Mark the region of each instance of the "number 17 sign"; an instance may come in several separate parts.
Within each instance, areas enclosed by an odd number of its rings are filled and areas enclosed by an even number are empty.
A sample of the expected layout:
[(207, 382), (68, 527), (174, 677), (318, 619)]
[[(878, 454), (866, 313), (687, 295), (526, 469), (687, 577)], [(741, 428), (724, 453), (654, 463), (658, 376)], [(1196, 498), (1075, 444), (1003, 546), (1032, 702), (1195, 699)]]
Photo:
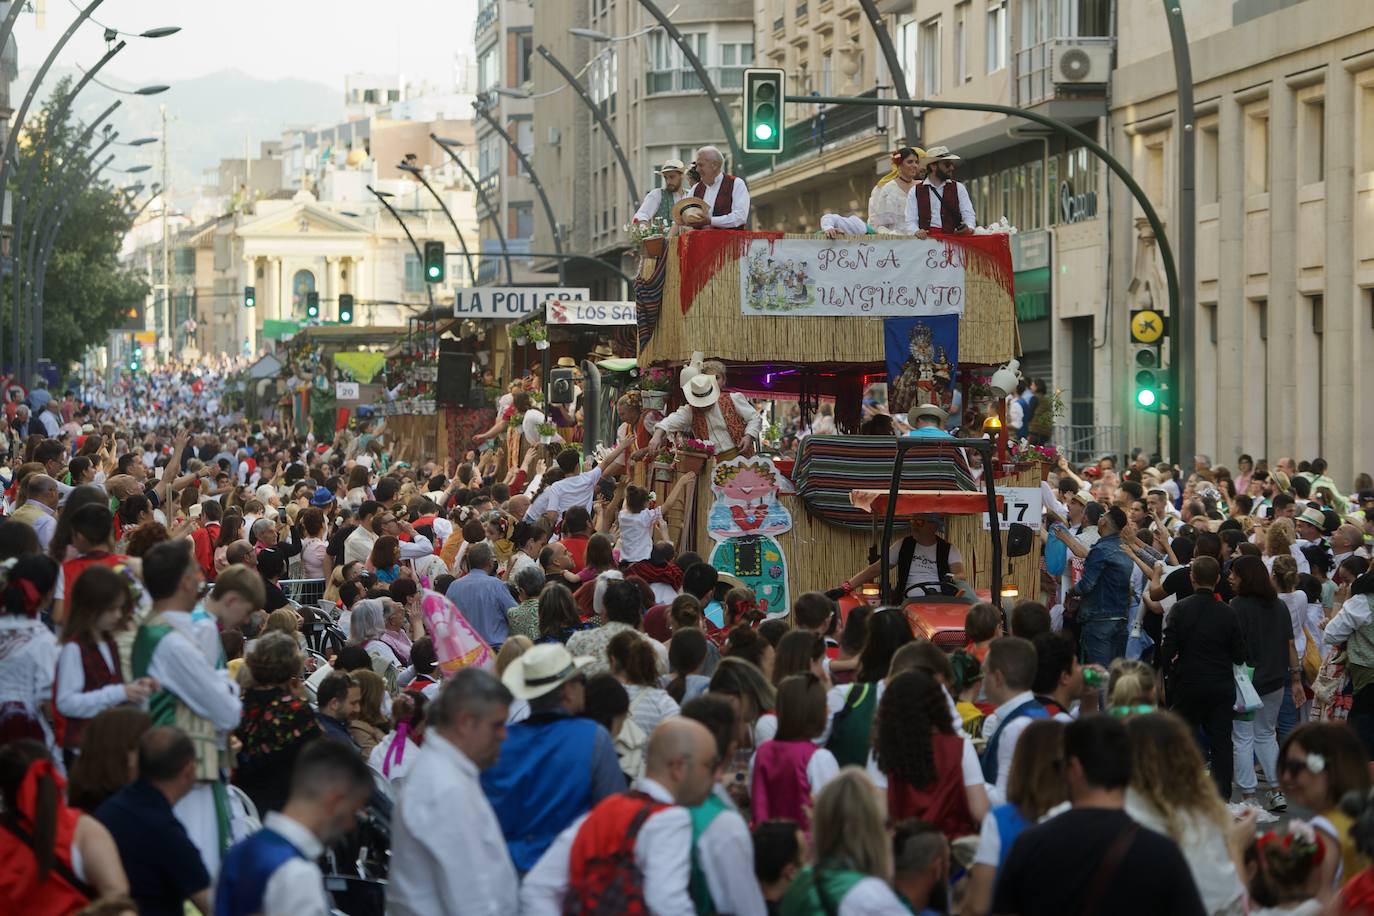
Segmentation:
[[(1042, 518), (1041, 488), (1006, 487), (997, 489), (997, 493), (1003, 500), (1003, 507), (999, 517), (999, 530), (1007, 530), (1009, 524), (1018, 522), (1028, 525), (1034, 529), (1040, 526)], [(983, 514), (983, 530), (992, 530), (988, 516)]]

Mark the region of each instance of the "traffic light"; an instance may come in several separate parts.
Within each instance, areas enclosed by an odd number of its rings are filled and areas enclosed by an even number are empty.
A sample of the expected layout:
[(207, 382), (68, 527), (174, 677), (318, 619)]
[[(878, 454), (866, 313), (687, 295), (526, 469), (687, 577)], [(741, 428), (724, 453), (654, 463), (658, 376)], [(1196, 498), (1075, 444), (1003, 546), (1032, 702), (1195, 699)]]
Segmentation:
[(353, 321), (354, 309), (354, 295), (347, 293), (341, 293), (338, 298), (338, 322), (341, 324), (351, 324)]
[(255, 286), (244, 286), (244, 306), (247, 308), (255, 308)]
[(784, 73), (782, 69), (750, 68), (744, 72), (744, 113), (745, 127), (742, 147), (744, 152), (777, 154), (782, 152), (784, 139), (783, 120)]
[(135, 344), (130, 353), (128, 364), (129, 371), (133, 373), (139, 372), (141, 368), (142, 346)]
[(425, 281), (431, 283), (442, 283), (445, 276), (445, 247), (443, 241), (426, 241), (423, 246)]
[(1131, 345), (1131, 370), (1133, 374), (1134, 397), (1136, 405), (1146, 411), (1161, 413), (1167, 412), (1168, 408), (1165, 399), (1167, 372), (1162, 361), (1162, 345), (1167, 333), (1166, 319), (1160, 312), (1149, 308), (1132, 310), (1130, 323)]
[(308, 319), (318, 319), (320, 315), (319, 302), (319, 292), (311, 291), (306, 293), (306, 310)]

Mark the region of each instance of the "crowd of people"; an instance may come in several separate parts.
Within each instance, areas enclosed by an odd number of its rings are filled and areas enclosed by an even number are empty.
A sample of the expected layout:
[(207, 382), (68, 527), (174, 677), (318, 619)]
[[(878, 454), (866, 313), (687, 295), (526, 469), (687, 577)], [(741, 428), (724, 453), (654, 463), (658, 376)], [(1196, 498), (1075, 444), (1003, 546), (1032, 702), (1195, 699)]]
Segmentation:
[[(518, 463), (393, 461), (384, 423), (322, 441), (241, 418), (225, 398), (226, 367), (184, 367), (58, 396), (39, 386), (9, 412), (0, 565), (0, 899), (6, 912), (45, 913), (437, 913), (876, 914), (899, 913), (1357, 913), (1374, 905), (1374, 809), (1368, 803), (1374, 732), (1374, 631), (1367, 540), (1374, 529), (1374, 484), (1365, 476), (1344, 497), (1321, 461), (1241, 461), (1235, 474), (1200, 457), (1188, 473), (1137, 456), (1121, 471), (1108, 459), (1081, 470), (1062, 463), (1044, 488), (1047, 536), (1040, 600), (969, 608), (965, 648), (949, 653), (914, 634), (904, 609), (836, 602), (844, 590), (797, 595), (785, 616), (765, 616), (750, 589), (668, 540), (666, 520), (692, 478), (685, 475), (660, 504), (627, 473), (645, 446), (629, 421), (621, 439), (595, 457), (561, 445), (523, 449)], [(701, 403), (724, 447), (751, 452), (755, 420), (722, 398), (723, 369), (701, 365)], [(490, 664), (465, 664), (426, 609), (443, 595), (491, 655)], [(919, 519), (908, 564), (963, 575), (962, 558), (939, 549), (939, 526)]]

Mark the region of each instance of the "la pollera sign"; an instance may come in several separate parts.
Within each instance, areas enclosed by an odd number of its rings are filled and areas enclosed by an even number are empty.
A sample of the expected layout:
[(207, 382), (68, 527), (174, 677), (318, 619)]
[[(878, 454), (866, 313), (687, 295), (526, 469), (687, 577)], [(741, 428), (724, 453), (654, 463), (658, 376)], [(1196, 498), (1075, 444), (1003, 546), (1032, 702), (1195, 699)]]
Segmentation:
[(490, 287), (479, 287), (466, 289), (458, 289), (455, 294), (454, 316), (460, 318), (519, 319), (531, 314), (548, 300), (587, 300), (591, 291), (587, 288)]
[(936, 239), (922, 239), (874, 235), (861, 240), (795, 239), (753, 239), (740, 259), (740, 297), (742, 314), (757, 316), (791, 316), (905, 317), (964, 313), (966, 253), (958, 244)]

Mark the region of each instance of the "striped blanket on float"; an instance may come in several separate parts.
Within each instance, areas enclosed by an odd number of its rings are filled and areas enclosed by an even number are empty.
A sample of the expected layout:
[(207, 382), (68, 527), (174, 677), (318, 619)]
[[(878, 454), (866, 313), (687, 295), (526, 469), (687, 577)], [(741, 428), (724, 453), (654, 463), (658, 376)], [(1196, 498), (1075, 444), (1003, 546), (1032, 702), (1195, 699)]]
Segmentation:
[[(857, 489), (889, 489), (896, 452), (895, 439), (889, 436), (813, 436), (803, 439), (793, 473), (797, 493), (811, 513), (836, 526), (862, 530), (871, 528), (873, 520), (869, 513), (850, 504), (850, 491)], [(950, 447), (908, 453), (904, 458), (900, 490), (977, 490), (962, 449)]]

